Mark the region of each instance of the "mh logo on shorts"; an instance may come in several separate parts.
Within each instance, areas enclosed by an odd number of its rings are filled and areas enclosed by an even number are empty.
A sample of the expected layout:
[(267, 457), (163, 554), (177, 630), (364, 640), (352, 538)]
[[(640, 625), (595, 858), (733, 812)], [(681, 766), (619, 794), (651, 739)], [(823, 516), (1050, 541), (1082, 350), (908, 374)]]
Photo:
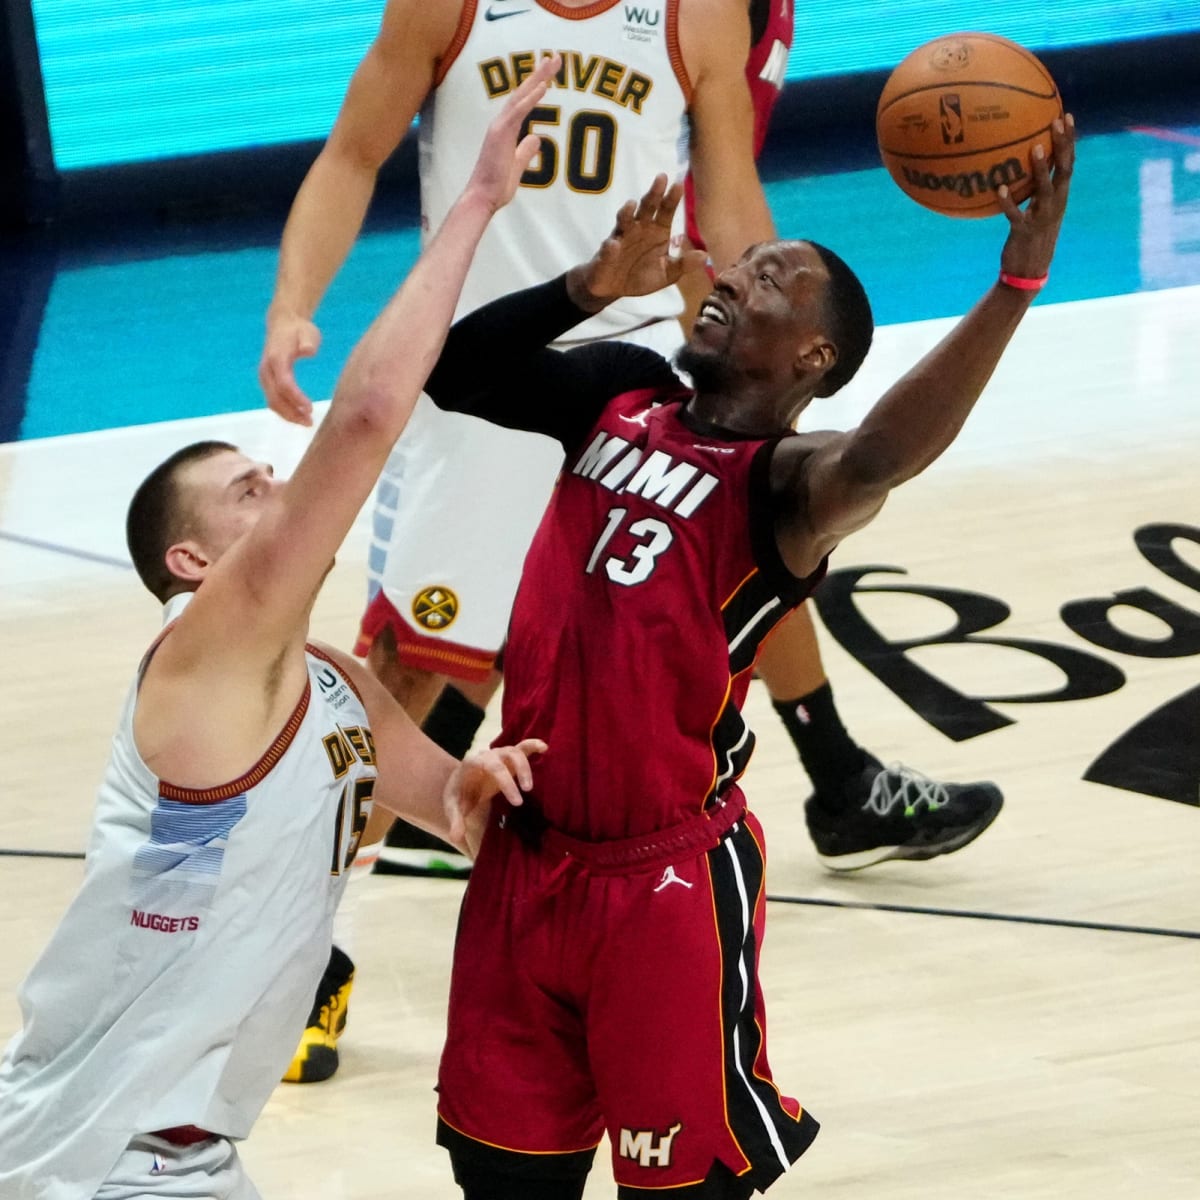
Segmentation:
[(673, 1141), (682, 1128), (682, 1124), (677, 1122), (661, 1134), (654, 1130), (633, 1130), (621, 1128), (619, 1136), (618, 1149), (619, 1156), (636, 1161), (643, 1167), (670, 1167)]

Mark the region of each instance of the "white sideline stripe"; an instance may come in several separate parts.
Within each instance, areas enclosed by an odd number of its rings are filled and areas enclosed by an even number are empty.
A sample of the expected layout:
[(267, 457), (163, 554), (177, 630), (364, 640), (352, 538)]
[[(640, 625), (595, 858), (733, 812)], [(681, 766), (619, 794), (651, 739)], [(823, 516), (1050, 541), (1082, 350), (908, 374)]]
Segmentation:
[(715, 790), (719, 791), (721, 784), (733, 775), (734, 767), (733, 757), (745, 744), (749, 737), (751, 732), (749, 727), (745, 722), (743, 717), (743, 733), (739, 741), (727, 750), (727, 761), (725, 769), (718, 778)]
[[(742, 1063), (739, 1031), (741, 1014), (745, 1012), (749, 999), (749, 983), (744, 954), (738, 954), (738, 964), (743, 990), (742, 1001), (739, 1010), (739, 1024), (734, 1027), (734, 1052), (737, 1071), (762, 1119), (770, 1140), (784, 1171), (790, 1170), (790, 1164), (775, 1127), (765, 1106), (746, 1076)], [(743, 946), (749, 935), (751, 919), (743, 875), (731, 839), (726, 838), (724, 844), (732, 862), (742, 907), (743, 921)]]
[(729, 651), (731, 655), (761, 619), (769, 612), (781, 604), (781, 600), (776, 597), (763, 606), (747, 623), (729, 644)]

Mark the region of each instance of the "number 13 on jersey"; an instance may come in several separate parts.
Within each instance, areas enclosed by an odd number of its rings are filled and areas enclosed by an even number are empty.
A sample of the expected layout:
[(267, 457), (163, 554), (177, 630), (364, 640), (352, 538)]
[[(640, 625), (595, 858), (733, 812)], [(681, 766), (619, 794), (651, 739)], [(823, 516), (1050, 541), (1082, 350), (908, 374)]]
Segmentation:
[[(639, 540), (625, 560), (611, 555), (604, 560), (604, 569), (610, 580), (624, 586), (634, 586), (646, 580), (654, 571), (657, 559), (673, 542), (673, 531), (663, 520), (648, 517), (636, 520), (628, 525), (628, 533)], [(594, 573), (609, 542), (625, 521), (629, 510), (617, 507), (608, 511), (606, 525), (594, 547), (586, 567), (586, 574)]]

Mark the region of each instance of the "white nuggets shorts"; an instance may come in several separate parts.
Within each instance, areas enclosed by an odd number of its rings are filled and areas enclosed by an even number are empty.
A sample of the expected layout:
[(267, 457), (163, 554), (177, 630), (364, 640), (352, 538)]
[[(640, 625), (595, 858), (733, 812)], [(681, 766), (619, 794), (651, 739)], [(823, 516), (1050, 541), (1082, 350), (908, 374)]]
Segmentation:
[(136, 1200), (147, 1197), (162, 1197), (166, 1200), (261, 1200), (260, 1194), (247, 1177), (234, 1144), (225, 1138), (213, 1138), (191, 1146), (180, 1146), (148, 1133), (132, 1140), (95, 1194), (94, 1200)]
[[(411, 667), (468, 681), (482, 681), (494, 666), (503, 643), (525, 556), (549, 499), (564, 456), (560, 444), (546, 436), (502, 428), (471, 416), (441, 411), (423, 394), (408, 426), (393, 451), (377, 488), (368, 561), (368, 604), (354, 652), (363, 657), (385, 629), (393, 636), (399, 661)], [(679, 323), (671, 318), (632, 332), (620, 340), (647, 346), (670, 360), (684, 339)]]

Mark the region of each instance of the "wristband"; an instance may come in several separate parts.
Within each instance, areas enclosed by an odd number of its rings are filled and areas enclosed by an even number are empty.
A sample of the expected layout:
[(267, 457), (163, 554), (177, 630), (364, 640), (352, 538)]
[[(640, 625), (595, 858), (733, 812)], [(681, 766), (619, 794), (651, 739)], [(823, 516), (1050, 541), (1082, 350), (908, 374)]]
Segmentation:
[(1019, 290), (1030, 291), (1040, 291), (1049, 279), (1048, 272), (1040, 277), (1032, 278), (1013, 275), (1001, 270), (999, 274), (1000, 283)]

